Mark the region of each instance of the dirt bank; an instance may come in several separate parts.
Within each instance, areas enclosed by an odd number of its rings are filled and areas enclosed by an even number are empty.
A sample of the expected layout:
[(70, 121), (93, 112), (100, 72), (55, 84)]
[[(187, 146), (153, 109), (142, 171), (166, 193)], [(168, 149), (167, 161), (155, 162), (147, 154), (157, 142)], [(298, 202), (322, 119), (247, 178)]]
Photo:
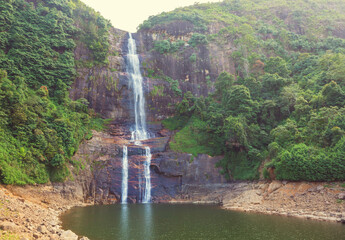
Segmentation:
[(272, 182), (246, 182), (223, 184), (199, 185), (185, 185), (181, 197), (178, 201), (184, 201), (200, 203), (208, 203), (212, 202), (221, 204), (224, 209), (255, 212), (311, 219), (327, 221), (341, 222), (345, 223), (345, 183), (319, 183), (274, 181)]

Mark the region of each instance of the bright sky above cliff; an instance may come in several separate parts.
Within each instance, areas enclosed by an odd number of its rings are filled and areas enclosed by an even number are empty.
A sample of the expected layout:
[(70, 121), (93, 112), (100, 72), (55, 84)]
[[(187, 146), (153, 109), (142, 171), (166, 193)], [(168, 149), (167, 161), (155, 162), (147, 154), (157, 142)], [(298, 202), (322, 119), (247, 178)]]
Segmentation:
[(132, 32), (136, 32), (136, 27), (149, 17), (149, 16), (158, 14), (162, 12), (167, 12), (172, 10), (176, 8), (185, 6), (192, 5), (196, 2), (200, 3), (213, 2), (218, 2), (221, 0), (81, 0), (89, 6), (100, 12), (105, 18), (110, 20), (115, 28), (118, 28), (127, 31)]

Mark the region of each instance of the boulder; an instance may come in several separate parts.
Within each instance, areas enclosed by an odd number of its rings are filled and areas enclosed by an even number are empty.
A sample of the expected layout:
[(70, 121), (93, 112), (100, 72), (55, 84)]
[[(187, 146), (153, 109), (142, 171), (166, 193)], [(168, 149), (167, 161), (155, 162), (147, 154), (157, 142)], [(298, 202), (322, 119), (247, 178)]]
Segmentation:
[(337, 198), (341, 200), (345, 200), (345, 193), (339, 193), (337, 197)]
[(0, 223), (0, 229), (5, 231), (12, 232), (16, 232), (18, 230), (18, 226), (14, 223), (5, 221), (5, 222)]
[(271, 182), (268, 188), (268, 193), (272, 193), (273, 192), (282, 186), (282, 183), (279, 181), (274, 180), (274, 181)]
[(73, 232), (70, 230), (66, 230), (68, 231), (63, 231), (60, 237), (61, 240), (78, 240), (78, 236)]
[(47, 228), (43, 225), (39, 225), (41, 226), (38, 226), (37, 231), (43, 234), (47, 233), (48, 232)]
[(60, 239), (58, 235), (56, 234), (54, 234), (50, 236), (50, 240), (59, 240)]

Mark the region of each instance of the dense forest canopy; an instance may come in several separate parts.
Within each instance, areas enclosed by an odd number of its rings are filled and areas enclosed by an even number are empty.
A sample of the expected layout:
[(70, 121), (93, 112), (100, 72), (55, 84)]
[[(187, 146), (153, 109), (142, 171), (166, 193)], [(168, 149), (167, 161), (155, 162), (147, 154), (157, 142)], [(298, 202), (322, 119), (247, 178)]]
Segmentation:
[[(195, 156), (200, 153), (215, 155), (224, 155), (224, 159), (219, 163), (228, 179), (256, 179), (260, 176), (258, 169), (265, 164), (263, 172), (265, 177), (269, 177), (268, 169), (273, 169), (277, 179), (320, 181), (345, 180), (345, 149), (344, 145), (345, 117), (345, 2), (339, 0), (331, 1), (319, 0), (275, 1), (259, 0), (226, 0), (220, 3), (199, 4), (151, 17), (138, 27), (143, 31), (152, 29), (156, 27), (182, 20), (193, 24), (194, 32), (188, 43), (188, 48), (215, 43), (221, 46), (233, 46), (230, 56), (235, 66), (235, 72), (220, 74), (214, 84), (215, 92), (206, 97), (196, 97), (187, 92), (176, 109), (176, 116), (163, 122), (167, 128), (179, 130), (170, 145), (173, 150), (191, 153)], [(187, 45), (167, 39), (155, 41), (153, 50), (163, 54), (177, 54)]]
[[(86, 100), (71, 101), (68, 95), (68, 90), (76, 75), (74, 55), (76, 44), (84, 43), (90, 51), (92, 56), (90, 60), (93, 64), (106, 64), (108, 51), (108, 29), (110, 25), (104, 18), (78, 0), (38, 0), (34, 1), (16, 0), (6, 0), (0, 2), (0, 148), (0, 182), (8, 184), (23, 184), (44, 183), (48, 181), (61, 181), (70, 175), (67, 165), (83, 139), (91, 136), (90, 128), (94, 125), (103, 121), (91, 118), (92, 114), (88, 109)], [(78, 169), (83, 166), (78, 162), (72, 162)]]

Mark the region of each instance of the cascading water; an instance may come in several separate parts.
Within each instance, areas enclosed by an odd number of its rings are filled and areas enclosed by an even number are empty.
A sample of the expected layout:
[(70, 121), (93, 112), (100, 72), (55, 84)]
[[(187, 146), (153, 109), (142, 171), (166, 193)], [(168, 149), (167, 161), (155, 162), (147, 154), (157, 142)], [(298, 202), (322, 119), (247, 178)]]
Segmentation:
[(127, 203), (128, 189), (128, 153), (127, 146), (123, 146), (123, 153), (122, 170), (122, 185), (121, 202), (123, 203)]
[[(141, 145), (141, 140), (145, 140), (149, 138), (149, 135), (146, 129), (145, 98), (144, 100), (143, 85), (143, 78), (140, 71), (140, 63), (139, 58), (136, 52), (136, 43), (132, 36), (129, 32), (128, 46), (128, 50), (127, 59), (128, 59), (127, 70), (131, 83), (133, 89), (134, 103), (135, 127), (131, 134), (131, 142), (134, 142), (135, 145)], [(144, 163), (144, 179), (142, 178), (142, 174), (140, 171), (138, 176), (139, 184), (138, 188), (139, 192), (139, 200), (143, 203), (149, 203), (151, 200), (151, 186), (150, 171), (151, 155), (151, 151), (149, 147), (145, 146), (145, 153), (146, 159)], [(125, 161), (127, 161), (127, 168), (122, 170), (122, 203), (127, 203), (128, 180), (128, 163), (127, 156), (123, 156), (123, 166), (125, 166)], [(126, 186), (123, 181), (127, 181)], [(144, 184), (144, 188), (142, 191), (142, 185)], [(126, 175), (127, 179), (123, 179)], [(127, 146), (126, 148), (126, 155), (127, 153)], [(123, 173), (126, 171), (127, 175)], [(145, 181), (143, 184), (143, 180)]]
[(145, 147), (146, 155), (146, 160), (144, 164), (144, 168), (145, 186), (145, 191), (144, 196), (143, 203), (146, 203), (150, 202), (151, 196), (151, 184), (150, 171), (151, 157), (151, 152), (149, 147)]
[(135, 123), (135, 129), (132, 133), (132, 141), (144, 140), (148, 138), (148, 134), (146, 130), (146, 122), (145, 105), (145, 101), (143, 91), (143, 78), (140, 71), (140, 63), (138, 55), (136, 53), (136, 45), (135, 41), (129, 32), (128, 47), (128, 52), (127, 56), (129, 64), (127, 66), (127, 70), (130, 76), (132, 83), (134, 99)]

